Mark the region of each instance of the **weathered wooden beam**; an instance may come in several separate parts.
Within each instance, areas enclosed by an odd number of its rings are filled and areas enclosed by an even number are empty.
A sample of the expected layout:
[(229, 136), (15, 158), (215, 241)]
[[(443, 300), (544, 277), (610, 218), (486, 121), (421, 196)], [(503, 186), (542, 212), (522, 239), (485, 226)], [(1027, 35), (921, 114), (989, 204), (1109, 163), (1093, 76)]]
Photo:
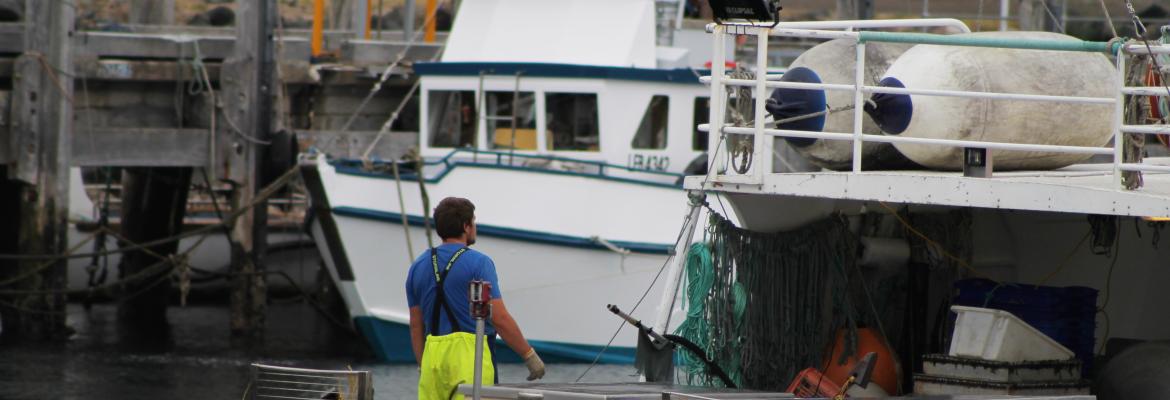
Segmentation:
[[(230, 36), (196, 36), (181, 34), (157, 34), (98, 32), (78, 32), (77, 51), (103, 58), (191, 59), (196, 56), (196, 51), (206, 60), (223, 60), (232, 56), (237, 38)], [(282, 60), (310, 60), (310, 46), (307, 38), (297, 37), (285, 37), (282, 41)]]
[(369, 0), (349, 0), (349, 13), (350, 21), (349, 26), (353, 33), (353, 37), (358, 38), (368, 38), (370, 17), (369, 12)]
[(180, 56), (180, 52), (186, 59), (195, 56), (197, 42), (198, 51), (205, 59), (222, 60), (231, 54), (236, 39), (229, 36), (196, 36), (157, 34), (144, 34), (88, 31), (78, 33), (77, 42), (78, 50), (90, 54), (108, 58), (145, 58), (172, 59)]
[(0, 23), (0, 54), (18, 54), (23, 52), (25, 47), (24, 38), (24, 23)]
[[(122, 181), (121, 232), (130, 242), (139, 243), (165, 238), (181, 232), (193, 169), (185, 166), (165, 167), (151, 165), (145, 168), (139, 167), (123, 168)], [(159, 153), (165, 150), (175, 151), (175, 145), (188, 145), (193, 149), (206, 148), (212, 134), (176, 135), (172, 132), (152, 132), (140, 130), (116, 130), (101, 132), (86, 130), (88, 140), (81, 140), (81, 135), (75, 135), (75, 150), (80, 148), (94, 151), (90, 160), (107, 163), (117, 161), (124, 166), (133, 161), (125, 151), (132, 148), (153, 150), (147, 159), (155, 164), (162, 160), (173, 161), (183, 158), (181, 147), (179, 156)], [(158, 328), (166, 326), (167, 296), (170, 292), (169, 269), (157, 272), (127, 286), (135, 297), (121, 300), (118, 305), (119, 321), (132, 323), (131, 333), (142, 335), (154, 335)], [(119, 264), (119, 273), (123, 276), (137, 275), (150, 272), (159, 261), (156, 255), (171, 256), (178, 252), (179, 242), (172, 242), (124, 253)], [(173, 22), (173, 0), (135, 0), (132, 9), (132, 23), (167, 24)], [(185, 42), (180, 38), (173, 44), (179, 51), (178, 59), (184, 58), (185, 46), (192, 46), (192, 60), (202, 60), (203, 56), (194, 50), (196, 42)], [(193, 143), (180, 143), (181, 136), (194, 139)], [(176, 66), (176, 78), (182, 78), (183, 68)], [(90, 95), (86, 92), (86, 108), (90, 106)], [(200, 157), (195, 164), (204, 164), (206, 157)], [(163, 143), (150, 143), (152, 139), (163, 139)], [(98, 143), (113, 146), (100, 147)], [(170, 265), (182, 269), (183, 265)]]
[[(126, 168), (122, 170), (121, 211), (120, 229), (122, 235), (133, 243), (144, 243), (172, 236), (182, 232), (192, 172), (191, 168), (172, 168)], [(160, 260), (156, 255), (169, 256), (178, 252), (179, 241), (172, 241), (145, 249), (129, 251), (123, 254), (119, 263), (119, 276), (149, 274), (142, 279), (127, 285), (127, 293), (135, 293), (134, 297), (122, 299), (118, 305), (119, 320), (134, 328), (126, 330), (133, 337), (150, 337), (166, 327), (166, 312), (171, 285), (169, 280), (170, 270), (151, 270)]]
[[(184, 167), (204, 167), (208, 162), (209, 132), (205, 129), (140, 128), (121, 128), (102, 127), (91, 130), (80, 129), (75, 135), (72, 147), (72, 166), (94, 167), (99, 166)], [(378, 135), (379, 131), (332, 131), (300, 130), (295, 132), (302, 148), (314, 148), (333, 157), (344, 158), (359, 158)], [(393, 131), (385, 133), (369, 156), (375, 158), (387, 160), (401, 157), (410, 149), (418, 146), (418, 133)]]
[[(356, 159), (360, 158), (378, 135), (379, 131), (315, 131), (297, 131), (297, 138), (303, 148), (313, 148), (332, 157)], [(407, 151), (418, 146), (418, 133), (392, 131), (386, 133), (378, 142), (370, 153), (371, 158), (390, 160), (402, 157)]]
[(91, 130), (80, 129), (75, 135), (72, 146), (72, 166), (112, 166), (171, 167), (204, 167), (208, 162), (209, 136), (210, 132), (206, 129), (136, 128), (115, 128), (104, 127)]
[[(19, 104), (13, 107), (10, 130), (17, 156), (15, 162), (7, 166), (9, 182), (5, 187), (19, 192), (18, 246), (21, 254), (54, 255), (66, 251), (69, 181), (69, 141), (72, 128), (72, 79), (61, 78), (72, 74), (72, 53), (70, 44), (75, 10), (73, 6), (59, 1), (26, 0), (25, 7), (26, 30), (24, 48), (37, 50), (21, 55), (17, 62), (18, 72), (13, 81), (14, 95)], [(66, 296), (60, 291), (65, 288), (67, 261), (63, 260), (29, 260), (18, 262), (16, 268), (6, 268), (0, 272), (0, 278), (23, 277), (9, 287), (31, 293), (7, 299), (0, 307), (3, 335), (26, 339), (64, 339), (68, 334), (65, 324)]]
[[(407, 47), (408, 42), (398, 42), (363, 40), (347, 40), (342, 43), (342, 59), (349, 61), (357, 65), (387, 65), (394, 61), (402, 50)], [(412, 61), (430, 60), (442, 50), (442, 43), (427, 43), (417, 42), (410, 46), (406, 53), (405, 60)]]
[[(10, 147), (9, 132), (9, 114), (5, 111), (9, 110), (11, 94), (11, 91), (0, 91), (0, 112), (0, 128), (0, 166), (4, 166), (9, 164), (15, 160), (14, 156)], [(7, 173), (5, 170), (5, 174), (0, 174), (0, 181), (7, 180)]]
[[(75, 45), (75, 53), (79, 59), (152, 60), (171, 60), (179, 58), (190, 62), (196, 55), (196, 41), (200, 55), (207, 63), (217, 63), (231, 56), (235, 38), (222, 35), (196, 35), (181, 33), (129, 33), (107, 32), (79, 32)], [(325, 43), (332, 48), (341, 48), (342, 59), (363, 66), (383, 66), (392, 62), (406, 45), (406, 41), (388, 41), (341, 38), (336, 33)], [(311, 48), (309, 38), (296, 36), (285, 36), (280, 42), (279, 60), (285, 65), (290, 62), (306, 62), (310, 60)], [(23, 24), (0, 24), (0, 55), (21, 53), (25, 47), (23, 43)], [(406, 60), (430, 60), (441, 48), (441, 43), (419, 43), (409, 49)]]
[[(91, 80), (155, 82), (193, 81), (197, 78), (194, 70), (189, 62), (158, 60), (90, 59), (76, 60), (77, 77)], [(283, 81), (287, 84), (316, 84), (315, 78), (311, 75), (309, 62), (286, 61), (279, 64)], [(207, 70), (208, 77), (214, 84), (220, 80), (221, 62), (208, 62), (203, 64)], [(10, 76), (12, 69), (12, 62), (0, 58), (0, 76)]]
[(20, 55), (13, 64), (13, 90), (8, 139), (12, 163), (8, 171), (8, 178), (35, 185), (39, 170), (40, 133), (42, 120), (38, 115), (47, 113), (43, 96), (46, 90), (53, 90), (51, 86), (43, 86), (42, 81), (47, 79), (38, 59), (33, 55)]
[(265, 0), (237, 0), (237, 41), (233, 55), (224, 65), (223, 84), (223, 97), (227, 102), (226, 114), (236, 121), (234, 129), (241, 130), (232, 134), (215, 136), (226, 141), (235, 154), (230, 156), (231, 165), (225, 176), (239, 184), (232, 201), (234, 209), (251, 208), (236, 223), (232, 231), (232, 289), (230, 301), (231, 315), (230, 322), (233, 335), (254, 338), (262, 337), (266, 314), (267, 289), (263, 256), (267, 239), (267, 202), (254, 196), (262, 186), (262, 168), (272, 128), (274, 61), (274, 50), (270, 38), (273, 34), (272, 23), (276, 17), (273, 3)]
[[(172, 82), (180, 80), (185, 81), (202, 80), (188, 62), (181, 63), (175, 61), (153, 60), (99, 60), (90, 58), (85, 60), (77, 60), (77, 78), (100, 81)], [(214, 82), (219, 77), (220, 69), (219, 63), (205, 63), (209, 78)]]
[(138, 24), (173, 24), (175, 20), (175, 0), (131, 0), (129, 23)]

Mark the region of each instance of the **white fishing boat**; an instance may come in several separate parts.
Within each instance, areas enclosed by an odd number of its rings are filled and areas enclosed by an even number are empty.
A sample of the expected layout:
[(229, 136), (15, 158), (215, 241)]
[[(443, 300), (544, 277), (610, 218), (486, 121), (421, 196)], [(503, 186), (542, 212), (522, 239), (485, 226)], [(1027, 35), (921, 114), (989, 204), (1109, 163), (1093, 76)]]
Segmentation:
[[(1091, 42), (1045, 32), (991, 32), (951, 35), (861, 30), (837, 32), (745, 21), (709, 24), (715, 47), (711, 83), (710, 148), (710, 174), (685, 178), (687, 190), (724, 195), (740, 223), (685, 226), (684, 237), (694, 230), (711, 238), (697, 255), (710, 259), (703, 272), (676, 258), (666, 274), (667, 281), (704, 272), (737, 279), (711, 284), (711, 277), (687, 283), (691, 307), (719, 307), (743, 299), (742, 316), (707, 311), (684, 323), (699, 327), (684, 333), (751, 389), (785, 388), (787, 377), (823, 370), (825, 378), (802, 381), (818, 387), (823, 381), (847, 382), (847, 371), (829, 372), (848, 357), (833, 358), (832, 334), (843, 347), (857, 315), (889, 341), (870, 348), (899, 355), (884, 355), (887, 394), (946, 395), (958, 394), (1087, 395), (1091, 391), (1105, 398), (1133, 398), (1151, 393), (1169, 369), (1162, 354), (1170, 322), (1164, 309), (1168, 248), (1157, 244), (1170, 214), (1170, 158), (1149, 156), (1165, 150), (1152, 136), (1170, 134), (1162, 113), (1170, 88), (1154, 79), (1170, 50), (1170, 28), (1164, 28), (1161, 42), (1125, 41)], [(949, 304), (973, 305), (1030, 321), (1046, 340), (1061, 343), (1064, 354), (1028, 356), (1027, 361), (1073, 361), (1073, 378), (1019, 381), (996, 386), (981, 376), (930, 370), (931, 356), (949, 363), (1021, 361), (1000, 355), (962, 353), (962, 322), (950, 322)], [(726, 36), (748, 36), (763, 44), (773, 38), (796, 37), (834, 40), (838, 55), (780, 75), (767, 73), (768, 57), (762, 52), (750, 78), (724, 70), (719, 50)], [(779, 172), (769, 161), (723, 168), (739, 159), (765, 160), (778, 137), (788, 141), (831, 141), (842, 145), (820, 148), (840, 171)], [(729, 87), (784, 101), (784, 92), (801, 94), (795, 116), (826, 116), (814, 126), (772, 126), (765, 119), (786, 117), (757, 101), (749, 119), (723, 113)], [(889, 146), (922, 167), (891, 171), (869, 161), (876, 145)], [(901, 55), (876, 57), (869, 51), (884, 44), (912, 44)], [(825, 100), (832, 91), (848, 93), (851, 100)], [(777, 210), (801, 210), (803, 222)], [(883, 63), (883, 71), (867, 74), (869, 63)], [(866, 112), (840, 116), (836, 111), (866, 108)], [(1004, 341), (1027, 347), (1025, 338), (1012, 337)], [(689, 368), (691, 375), (711, 375), (703, 368)], [(655, 324), (659, 328), (673, 319), (666, 313)], [(851, 76), (846, 82), (816, 77)], [(675, 302), (665, 295), (661, 308)], [(990, 339), (971, 346), (992, 346)], [(755, 145), (733, 147), (731, 141)]]
[[(479, 240), (474, 247), (495, 259), (503, 297), (531, 343), (547, 361), (592, 361), (606, 345), (619, 321), (606, 311), (605, 304), (655, 303), (665, 283), (658, 279), (688, 211), (688, 198), (680, 184), (686, 166), (697, 158), (705, 162), (706, 136), (695, 127), (706, 120), (709, 92), (688, 63), (687, 50), (656, 46), (654, 1), (593, 1), (493, 0), (463, 2), (440, 62), (414, 64), (420, 80), (420, 153), (425, 162), (422, 171), (403, 163), (397, 182), (390, 163), (308, 157), (301, 166), (312, 201), (311, 231), (356, 325), (382, 360), (400, 362), (412, 361), (404, 280), (411, 260), (430, 245), (424, 217), (430, 213), (419, 180), (431, 207), (446, 196), (465, 197), (475, 202)], [(622, 334), (600, 357), (599, 362), (631, 363), (635, 337)]]

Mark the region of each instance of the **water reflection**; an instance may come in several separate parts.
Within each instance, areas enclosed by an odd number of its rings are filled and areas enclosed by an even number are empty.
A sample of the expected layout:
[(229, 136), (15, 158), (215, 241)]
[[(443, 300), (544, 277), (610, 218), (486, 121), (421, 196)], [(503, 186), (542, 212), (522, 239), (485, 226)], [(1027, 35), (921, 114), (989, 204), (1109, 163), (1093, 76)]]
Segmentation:
[[(76, 399), (208, 400), (241, 398), (247, 385), (250, 362), (257, 362), (309, 368), (342, 369), (348, 367), (372, 371), (377, 399), (412, 399), (416, 397), (417, 371), (413, 365), (379, 365), (361, 340), (324, 319), (309, 305), (294, 302), (270, 305), (265, 341), (253, 346), (233, 345), (228, 329), (227, 307), (205, 306), (171, 307), (168, 313), (169, 324), (143, 332), (118, 324), (116, 306), (96, 304), (88, 313), (79, 305), (69, 306), (69, 324), (78, 331), (68, 342), (56, 344), (0, 344), (0, 399), (10, 400), (41, 399), (69, 400)], [(632, 366), (601, 365), (591, 371), (584, 382), (634, 381)], [(586, 365), (549, 365), (545, 382), (566, 382), (576, 380)], [(501, 365), (501, 382), (522, 382), (526, 372), (522, 365)]]

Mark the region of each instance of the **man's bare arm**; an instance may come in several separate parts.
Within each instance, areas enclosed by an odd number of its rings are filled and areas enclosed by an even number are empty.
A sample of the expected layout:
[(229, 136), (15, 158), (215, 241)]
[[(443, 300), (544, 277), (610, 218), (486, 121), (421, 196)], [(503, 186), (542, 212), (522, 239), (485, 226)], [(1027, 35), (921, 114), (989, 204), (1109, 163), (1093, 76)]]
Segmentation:
[(522, 358), (529, 372), (527, 380), (531, 381), (542, 378), (545, 374), (545, 365), (523, 336), (519, 327), (508, 311), (501, 299), (495, 299), (491, 301), (492, 307), (492, 324), (508, 346)]
[(421, 308), (417, 306), (409, 308), (409, 321), (412, 347), (416, 362), (421, 366), (421, 359), (425, 341), (423, 320)]
[(525, 339), (518, 325), (508, 311), (502, 299), (492, 299), (490, 303), (492, 307), (491, 312), (491, 321), (497, 332), (508, 346), (517, 354), (523, 356), (527, 354), (532, 348)]

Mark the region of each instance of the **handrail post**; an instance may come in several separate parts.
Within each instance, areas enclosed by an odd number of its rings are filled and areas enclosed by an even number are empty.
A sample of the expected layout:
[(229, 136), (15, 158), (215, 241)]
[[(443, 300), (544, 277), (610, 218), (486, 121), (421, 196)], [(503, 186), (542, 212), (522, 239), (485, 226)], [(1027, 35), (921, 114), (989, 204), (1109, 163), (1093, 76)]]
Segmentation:
[(712, 32), (714, 36), (713, 45), (709, 107), (709, 124), (710, 128), (708, 132), (709, 170), (716, 176), (720, 175), (719, 167), (722, 163), (723, 153), (718, 149), (724, 133), (723, 132), (726, 93), (724, 88), (725, 70), (725, 57), (726, 25), (715, 25)]
[(765, 173), (771, 173), (772, 158), (770, 149), (772, 138), (764, 133), (765, 125), (765, 101), (768, 96), (766, 87), (767, 71), (768, 39), (770, 35), (770, 28), (758, 28), (757, 33), (757, 48), (755, 96), (753, 117), (755, 133), (753, 137), (754, 145), (754, 152), (753, 159), (755, 163), (754, 182), (762, 184)]
[(862, 41), (858, 41), (856, 45), (855, 83), (853, 103), (854, 107), (853, 111), (853, 138), (852, 161), (852, 172), (862, 172), (862, 164), (863, 142), (862, 138), (863, 116), (864, 103), (863, 96), (865, 61), (865, 52), (866, 44)]
[(1125, 70), (1125, 51), (1118, 51), (1116, 55), (1116, 63), (1117, 71), (1115, 79), (1117, 86), (1117, 98), (1114, 109), (1113, 128), (1113, 134), (1114, 138), (1113, 143), (1113, 178), (1115, 187), (1123, 187), (1121, 165), (1124, 159), (1124, 135), (1122, 134), (1121, 127), (1123, 123), (1124, 107)]
[(999, 31), (1008, 31), (1008, 20), (1010, 16), (1010, 7), (1009, 0), (1000, 0), (1000, 12)]

